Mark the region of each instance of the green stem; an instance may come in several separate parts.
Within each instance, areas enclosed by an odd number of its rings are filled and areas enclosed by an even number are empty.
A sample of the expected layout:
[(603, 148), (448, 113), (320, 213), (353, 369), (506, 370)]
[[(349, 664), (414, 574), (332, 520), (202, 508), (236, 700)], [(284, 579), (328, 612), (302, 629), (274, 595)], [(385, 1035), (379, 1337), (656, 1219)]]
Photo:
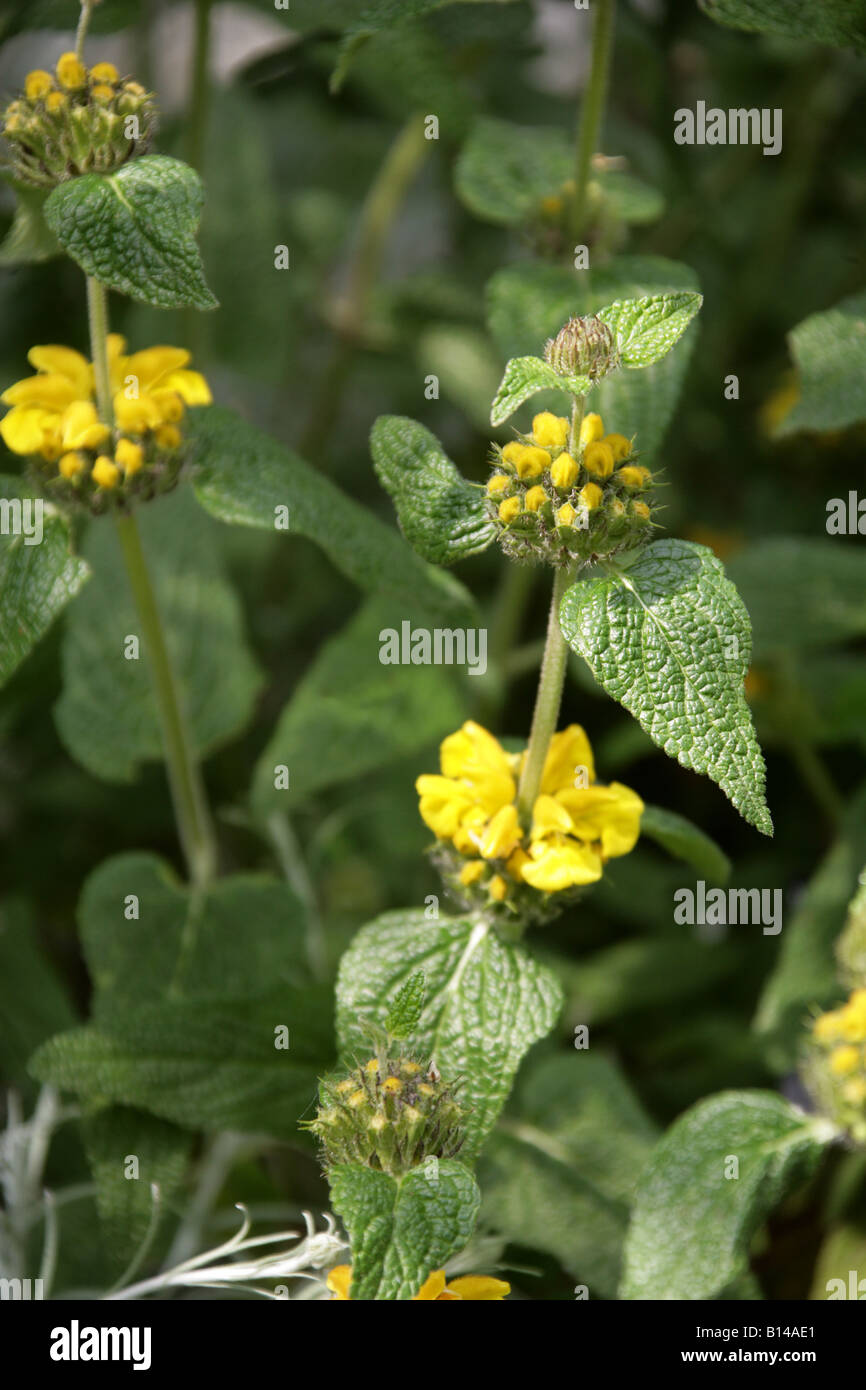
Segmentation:
[(96, 0), (81, 0), (81, 10), (76, 33), (75, 50), (76, 57), (81, 61), (85, 39), (89, 28), (93, 10)]
[(606, 99), (609, 67), (614, 26), (615, 0), (594, 0), (593, 8), (595, 12), (590, 79), (582, 102), (577, 130), (575, 164), (575, 189), (571, 206), (571, 225), (575, 235), (581, 235), (585, 218), (587, 190), (592, 157), (597, 148)]
[(579, 460), (580, 436), (585, 410), (585, 396), (577, 397), (576, 395), (573, 399), (569, 440), (569, 453), (574, 460)]
[(315, 978), (321, 980), (327, 978), (328, 969), (326, 941), (316, 892), (299, 843), (290, 820), (284, 812), (276, 812), (268, 817), (267, 828), (286, 880), (304, 906), (306, 919), (306, 946), (309, 965)]
[(813, 746), (802, 739), (794, 737), (790, 741), (789, 745), (792, 756), (800, 774), (818, 806), (822, 809), (831, 827), (837, 828), (844, 816), (845, 802), (824, 762)]
[(192, 882), (203, 887), (214, 874), (216, 860), (215, 839), (203, 783), (181, 708), (178, 689), (135, 517), (131, 515), (117, 517), (117, 524), (128, 575), (139, 615), (159, 713), (168, 775), (180, 838)]
[(88, 276), (86, 281), (89, 330), (94, 369), (95, 394), (100, 418), (111, 427), (114, 422), (107, 343), (108, 328), (107, 297), (105, 287), (97, 280)]
[(562, 635), (559, 620), (559, 609), (562, 598), (573, 578), (569, 568), (556, 569), (545, 645), (529, 741), (518, 790), (518, 810), (522, 824), (529, 826), (535, 801), (539, 793), (543, 771), (551, 739), (555, 731), (560, 707), (567, 663), (568, 647)]
[(213, 0), (195, 0), (195, 27), (192, 60), (192, 73), (189, 124), (187, 134), (187, 159), (191, 166), (200, 172), (202, 168), (209, 108), (209, 68), (211, 29), (210, 20)]
[(329, 433), (337, 417), (336, 402), (348, 377), (354, 353), (364, 335), (372, 295), (378, 281), (390, 232), (411, 185), (429, 149), (425, 134), (425, 117), (414, 114), (405, 124), (388, 150), (363, 203), (356, 243), (348, 273), (346, 296), (339, 310), (339, 334), (312, 393), (307, 425), (300, 442), (300, 452), (306, 456), (321, 455)]

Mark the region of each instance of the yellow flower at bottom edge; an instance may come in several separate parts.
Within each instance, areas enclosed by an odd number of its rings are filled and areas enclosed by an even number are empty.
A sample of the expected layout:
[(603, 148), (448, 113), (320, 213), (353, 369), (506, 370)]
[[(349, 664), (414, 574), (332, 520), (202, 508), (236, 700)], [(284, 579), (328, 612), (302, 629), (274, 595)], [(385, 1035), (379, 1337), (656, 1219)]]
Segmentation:
[[(447, 1283), (445, 1271), (439, 1270), (431, 1274), (411, 1301), (502, 1301), (510, 1292), (510, 1286), (507, 1282), (486, 1276), (461, 1276)], [(327, 1278), (327, 1287), (335, 1297), (330, 1301), (351, 1301), (350, 1288), (353, 1268), (349, 1265), (340, 1265), (331, 1270)]]

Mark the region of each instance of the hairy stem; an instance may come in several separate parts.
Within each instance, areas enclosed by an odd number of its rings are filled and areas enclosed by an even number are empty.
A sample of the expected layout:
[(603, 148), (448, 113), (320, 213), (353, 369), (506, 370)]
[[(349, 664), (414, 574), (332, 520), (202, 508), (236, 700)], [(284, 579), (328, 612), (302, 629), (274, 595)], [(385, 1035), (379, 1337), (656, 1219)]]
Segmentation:
[(213, 875), (216, 863), (215, 838), (202, 778), (182, 711), (177, 684), (137, 524), (133, 515), (118, 516), (117, 524), (126, 567), (140, 620), (158, 708), (168, 775), (179, 834), (191, 881), (202, 888)]
[(572, 571), (567, 568), (556, 569), (545, 645), (529, 741), (518, 790), (518, 810), (522, 824), (528, 827), (531, 821), (533, 807), (539, 792), (546, 757), (558, 718), (567, 663), (568, 647), (562, 635), (559, 620), (559, 609), (562, 597), (572, 581)]
[(98, 280), (88, 276), (86, 280), (89, 330), (94, 369), (94, 378), (97, 407), (101, 420), (111, 427), (114, 422), (107, 343), (108, 329), (107, 296), (105, 288)]
[(584, 229), (587, 191), (592, 157), (597, 148), (607, 92), (608, 76), (614, 26), (615, 0), (595, 0), (592, 7), (595, 13), (593, 28), (592, 59), (589, 82), (582, 101), (577, 130), (575, 160), (575, 188), (571, 204), (571, 224), (574, 235), (580, 235)]
[(81, 0), (80, 14), (76, 33), (75, 54), (79, 61), (82, 59), (83, 47), (90, 23), (96, 0)]

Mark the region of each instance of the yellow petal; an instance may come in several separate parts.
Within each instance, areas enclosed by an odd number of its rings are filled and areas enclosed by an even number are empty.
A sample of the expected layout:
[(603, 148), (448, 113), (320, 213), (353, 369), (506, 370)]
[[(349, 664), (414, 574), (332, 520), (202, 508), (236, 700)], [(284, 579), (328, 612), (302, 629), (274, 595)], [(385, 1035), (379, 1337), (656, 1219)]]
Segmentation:
[(523, 880), (540, 891), (555, 892), (596, 881), (602, 876), (602, 861), (600, 855), (589, 846), (580, 844), (563, 835), (556, 835), (534, 844), (530, 853), (531, 861), (522, 867)]
[(472, 721), (467, 721), (460, 730), (444, 739), (440, 749), (440, 767), (445, 776), (459, 779), (473, 787), (492, 815), (502, 805), (514, 799), (515, 789), (508, 758), (499, 742), (490, 733)]
[(58, 412), (63, 411), (79, 394), (73, 384), (66, 376), (55, 373), (38, 374), (15, 383), (4, 391), (1, 398), (4, 403), (15, 406), (20, 405), (31, 405)]
[(28, 360), (39, 372), (60, 374), (65, 377), (74, 385), (76, 397), (88, 398), (92, 393), (92, 366), (81, 353), (62, 345), (36, 345), (28, 353)]
[(540, 788), (542, 792), (552, 795), (561, 790), (574, 787), (575, 783), (593, 783), (595, 779), (594, 761), (589, 739), (581, 726), (573, 724), (553, 735), (545, 761)]
[(473, 802), (468, 792), (452, 779), (427, 773), (416, 780), (416, 789), (419, 795), (419, 811), (424, 822), (439, 839), (449, 839), (454, 835), (467, 811), (472, 808)]
[(507, 858), (516, 846), (521, 836), (516, 806), (512, 802), (500, 808), (488, 823), (479, 847), (482, 858)]
[(122, 390), (115, 393), (113, 403), (116, 424), (124, 433), (141, 434), (150, 429), (156, 428), (161, 422), (161, 416), (158, 404), (146, 394), (136, 399), (127, 399)]
[(46, 436), (47, 428), (57, 423), (57, 415), (39, 408), (25, 407), (13, 407), (0, 422), (0, 435), (9, 450), (16, 454), (29, 455), (40, 451)]
[(352, 1266), (344, 1264), (334, 1267), (327, 1276), (327, 1287), (335, 1296), (334, 1301), (351, 1301), (349, 1292), (352, 1274)]
[(572, 822), (567, 810), (557, 799), (548, 795), (541, 795), (536, 800), (533, 807), (531, 837), (533, 841), (540, 840), (554, 832), (567, 833), (572, 829)]
[(102, 443), (108, 436), (110, 432), (107, 426), (100, 421), (95, 407), (91, 401), (74, 401), (63, 414), (60, 427), (64, 449), (93, 448)]
[(154, 346), (138, 352), (129, 357), (126, 364), (127, 374), (135, 375), (139, 381), (142, 393), (158, 383), (163, 384), (161, 379), (185, 367), (191, 356), (188, 350), (166, 346)]
[(447, 1290), (465, 1301), (502, 1301), (510, 1292), (510, 1286), (507, 1282), (490, 1277), (468, 1275), (449, 1281), (447, 1285)]
[(210, 404), (213, 400), (207, 381), (201, 373), (191, 370), (178, 370), (170, 372), (161, 385), (177, 392), (185, 403), (193, 406)]
[(440, 1270), (431, 1273), (412, 1301), (436, 1301), (441, 1293), (445, 1291), (446, 1283), (444, 1271)]
[(568, 812), (572, 823), (570, 833), (580, 840), (589, 843), (600, 842), (605, 859), (629, 853), (637, 841), (640, 831), (640, 821), (644, 805), (638, 794), (618, 782), (608, 786), (595, 785), (584, 789), (574, 789), (560, 793), (557, 799)]

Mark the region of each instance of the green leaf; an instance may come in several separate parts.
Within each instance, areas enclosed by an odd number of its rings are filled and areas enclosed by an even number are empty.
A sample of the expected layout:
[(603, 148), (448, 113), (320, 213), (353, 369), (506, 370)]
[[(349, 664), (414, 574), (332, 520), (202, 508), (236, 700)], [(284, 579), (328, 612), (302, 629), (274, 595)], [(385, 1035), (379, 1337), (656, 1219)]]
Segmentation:
[(641, 834), (655, 841), (675, 857), (693, 866), (701, 877), (716, 884), (725, 884), (729, 878), (732, 866), (727, 856), (714, 841), (690, 821), (677, 813), (651, 805), (645, 805), (641, 818)]
[(22, 901), (12, 900), (0, 907), (0, 1013), (4, 1022), (0, 1034), (0, 1071), (6, 1084), (13, 1085), (28, 1097), (34, 1086), (27, 1073), (27, 1064), (34, 1049), (53, 1033), (72, 1026), (75, 1021), (74, 1011), (54, 971), (38, 946), (35, 928), (28, 909)]
[(191, 411), (188, 432), (197, 445), (196, 495), (203, 508), (222, 521), (274, 531), (279, 511), (289, 509), (288, 534), (304, 536), (318, 544), (341, 572), (365, 590), (405, 599), (407, 592), (435, 613), (465, 620), (472, 607), (472, 600), (456, 579), (423, 562), (395, 531), (342, 492), (295, 454), (229, 410), (214, 406)]
[(699, 0), (700, 6), (709, 17), (726, 26), (752, 32), (764, 32), (852, 48), (859, 52), (866, 51), (866, 13), (860, 0), (821, 0), (820, 4), (805, 4), (800, 0)]
[[(417, 357), (423, 376), (436, 375), (442, 398), (454, 403), (485, 436), (489, 427), (489, 407), (500, 381), (501, 367), (498, 354), (486, 334), (478, 328), (460, 323), (435, 323), (413, 331)], [(430, 310), (438, 315), (442, 313), (442, 304), (433, 303)]]
[(419, 1054), (432, 1055), (447, 1082), (462, 1081), (458, 1097), (467, 1110), (466, 1143), (461, 1153), (468, 1161), (475, 1156), (503, 1105), (520, 1062), (529, 1047), (554, 1027), (562, 1002), (561, 987), (552, 972), (535, 962), (521, 946), (503, 942), (488, 924), (456, 918), (428, 920), (423, 910), (387, 913), (361, 930), (341, 960), (337, 988), (337, 1027), (341, 1053), (348, 1057), (365, 1047), (364, 1019), (383, 1024), (394, 994), (418, 968), (426, 972), (427, 992), (423, 1010), (413, 1034), (413, 1045)]
[[(52, 505), (29, 497), (26, 487), (15, 477), (0, 476), (0, 627), (0, 685), (4, 684), (46, 633), (59, 614), (80, 590), (91, 573), (87, 562), (71, 553), (71, 529), (67, 518)], [(42, 505), (42, 537), (38, 544), (32, 543), (38, 535), (38, 513), (26, 509)], [(22, 524), (30, 534), (23, 534)]]
[(858, 888), (849, 905), (844, 929), (836, 944), (836, 954), (841, 972), (846, 982), (854, 988), (866, 988), (866, 868), (858, 875)]
[(529, 1063), (522, 1072), (511, 1104), (490, 1139), (479, 1164), (479, 1179), (483, 1195), (482, 1220), (513, 1243), (544, 1251), (556, 1257), (570, 1276), (587, 1284), (594, 1296), (615, 1297), (630, 1205), (639, 1176), (651, 1152), (657, 1134), (613, 1060), (584, 1051), (574, 1051), (569, 1056), (557, 1055)]
[(860, 292), (829, 310), (811, 315), (794, 328), (789, 337), (791, 353), (798, 371), (801, 397), (780, 423), (775, 434), (783, 436), (805, 429), (819, 431), (839, 430), (866, 419), (866, 292)]
[(578, 961), (556, 958), (555, 969), (566, 990), (566, 1018), (572, 1023), (599, 1024), (651, 1010), (681, 1005), (684, 1001), (707, 995), (737, 971), (747, 969), (750, 963), (744, 949), (731, 942), (707, 942), (679, 936), (622, 941)]
[[(217, 528), (201, 514), (186, 490), (181, 490), (139, 511), (142, 538), (194, 747), (202, 755), (222, 745), (242, 728), (251, 715), (262, 677), (245, 645), (240, 606), (222, 571)], [(67, 624), (62, 647), (64, 690), (54, 709), (58, 730), (69, 752), (94, 775), (111, 782), (130, 782), (144, 761), (162, 759), (163, 746), (140, 621), (133, 600), (115, 527), (108, 521), (92, 524), (83, 548), (94, 577)], [(139, 659), (125, 659), (126, 637), (140, 636)]]
[(677, 342), (701, 307), (703, 297), (699, 294), (688, 292), (656, 295), (619, 301), (603, 306), (596, 315), (613, 330), (616, 336), (622, 367), (634, 369), (651, 366), (667, 355)]
[[(355, 13), (338, 52), (337, 62), (330, 80), (330, 89), (334, 94), (340, 90), (358, 52), (365, 43), (379, 32), (414, 20), (455, 3), (509, 3), (511, 0), (369, 0), (360, 14)], [(317, 7), (322, 0), (316, 0)]]
[(329, 1174), (333, 1210), (342, 1218), (350, 1237), (352, 1260), (351, 1300), (391, 1301), (412, 1299), (430, 1273), (467, 1244), (474, 1228), (481, 1196), (470, 1170), (456, 1160), (439, 1160), (408, 1171), (400, 1180), (358, 1164), (336, 1165)]
[(540, 126), (526, 127), (502, 120), (484, 117), (475, 124), (458, 157), (455, 168), (455, 189), (459, 198), (470, 211), (484, 220), (503, 225), (513, 225), (526, 221), (536, 213), (543, 198), (561, 193), (563, 184), (572, 176), (574, 159), (569, 140), (561, 129)]
[[(321, 648), (284, 709), (272, 735), (256, 763), (251, 800), (262, 815), (290, 806), (327, 787), (353, 780), (431, 744), (460, 725), (467, 712), (450, 671), (438, 665), (382, 664), (383, 633), (394, 632), (400, 638), (402, 623), (425, 622), (425, 616), (408, 595), (400, 604), (373, 599), (364, 604), (349, 624)], [(275, 786), (275, 768), (288, 768), (289, 787)]]
[(95, 1013), (98, 1018), (104, 1007), (114, 1011), (123, 1003), (199, 998), (238, 1000), (270, 993), (280, 983), (299, 987), (307, 981), (303, 914), (297, 898), (283, 882), (258, 874), (241, 874), (216, 880), (204, 894), (188, 890), (165, 862), (152, 854), (142, 852), (119, 855), (104, 862), (86, 879), (78, 910), (78, 921), (85, 958), (95, 989)]
[[(530, 262), (508, 267), (494, 274), (487, 287), (488, 317), (491, 332), (505, 358), (535, 353), (547, 339), (555, 335), (571, 315), (593, 313), (615, 300), (629, 300), (663, 293), (694, 292), (699, 288), (692, 268), (660, 257), (621, 256), (595, 272), (581, 272)], [(615, 372), (598, 382), (593, 393), (593, 408), (603, 416), (607, 428), (636, 439), (643, 463), (651, 464), (664, 439), (674, 411), (697, 336), (695, 331), (685, 334), (667, 356), (644, 370)]]
[(751, 616), (756, 661), (792, 648), (817, 649), (866, 634), (866, 555), (833, 539), (773, 538), (753, 543), (732, 558), (728, 566), (729, 576), (740, 592)]
[(58, 185), (47, 198), (44, 210), (47, 225), (70, 255), (86, 273), (112, 289), (160, 308), (192, 307), (203, 310), (216, 307), (217, 302), (206, 284), (195, 237), (204, 195), (198, 173), (181, 161), (161, 155), (149, 155), (129, 161), (112, 174), (87, 173)]
[(750, 663), (751, 641), (748, 613), (719, 561), (705, 546), (667, 538), (648, 545), (628, 569), (576, 583), (565, 593), (560, 610), (561, 629), (569, 645), (582, 656), (603, 688), (629, 710), (660, 747), (684, 766), (713, 778), (748, 822), (766, 834), (772, 834), (772, 823), (764, 797), (765, 770), (742, 687)]
[(0, 267), (9, 267), (45, 261), (61, 253), (61, 248), (56, 238), (46, 224), (43, 212), (46, 195), (44, 190), (36, 189), (24, 184), (13, 184), (16, 198), (14, 220), (0, 247)]
[(494, 528), (486, 513), (484, 489), (471, 484), (464, 479), (432, 433), (413, 419), (396, 416), (380, 416), (374, 424), (370, 438), (372, 458), (378, 477), (393, 499), (402, 531), (417, 553), (433, 564), (448, 565), (487, 548), (493, 539)]
[[(308, 984), (300, 988), (283, 986), (267, 996), (226, 1002), (188, 998), (178, 1002), (149, 1002), (103, 1011), (98, 1023), (57, 1035), (44, 1043), (31, 1061), (31, 1072), (40, 1080), (81, 1095), (89, 1107), (116, 1103), (141, 1108), (186, 1128), (214, 1130), (227, 1128), (297, 1140), (298, 1118), (315, 1097), (317, 1079), (331, 1055), (330, 988)], [(289, 1047), (278, 1046), (280, 1029), (288, 1029)]]
[(663, 195), (656, 189), (635, 176), (623, 170), (613, 169), (603, 169), (597, 171), (593, 170), (591, 182), (589, 186), (590, 192), (597, 186), (604, 208), (609, 208), (621, 221), (635, 225), (645, 225), (658, 219), (663, 214), (665, 203)]
[(795, 1063), (811, 1012), (833, 1005), (842, 993), (835, 951), (848, 905), (856, 889), (859, 874), (866, 857), (866, 788), (861, 789), (848, 807), (838, 839), (821, 861), (781, 935), (778, 961), (763, 990), (755, 1019), (755, 1028), (765, 1041), (769, 1061), (781, 1074)]
[[(123, 1271), (141, 1247), (151, 1228), (154, 1211), (153, 1185), (158, 1188), (158, 1219), (161, 1225), (168, 1215), (174, 1198), (183, 1183), (192, 1148), (192, 1136), (170, 1123), (126, 1107), (113, 1106), (83, 1121), (83, 1138), (88, 1161), (96, 1188), (97, 1211), (109, 1257), (119, 1271)], [(137, 1159), (137, 1174), (132, 1175), (131, 1158)]]
[[(760, 1226), (788, 1192), (811, 1177), (833, 1132), (826, 1122), (808, 1117), (773, 1092), (724, 1092), (703, 1100), (682, 1115), (660, 1140), (640, 1180), (626, 1247), (625, 1270), (620, 1295), (621, 1299), (702, 1301), (714, 1298), (747, 1270), (750, 1242)], [(732, 1158), (738, 1159), (738, 1176), (733, 1176)]]
[(398, 1039), (408, 1038), (416, 1027), (422, 1011), (426, 992), (426, 975), (422, 969), (412, 974), (398, 992), (385, 1021), (386, 1032), (392, 1037)]
[(530, 397), (542, 391), (557, 390), (581, 396), (588, 392), (592, 384), (587, 377), (561, 375), (543, 360), (535, 357), (526, 357), (510, 360), (507, 364), (503, 378), (491, 407), (490, 421), (493, 426), (501, 425)]

